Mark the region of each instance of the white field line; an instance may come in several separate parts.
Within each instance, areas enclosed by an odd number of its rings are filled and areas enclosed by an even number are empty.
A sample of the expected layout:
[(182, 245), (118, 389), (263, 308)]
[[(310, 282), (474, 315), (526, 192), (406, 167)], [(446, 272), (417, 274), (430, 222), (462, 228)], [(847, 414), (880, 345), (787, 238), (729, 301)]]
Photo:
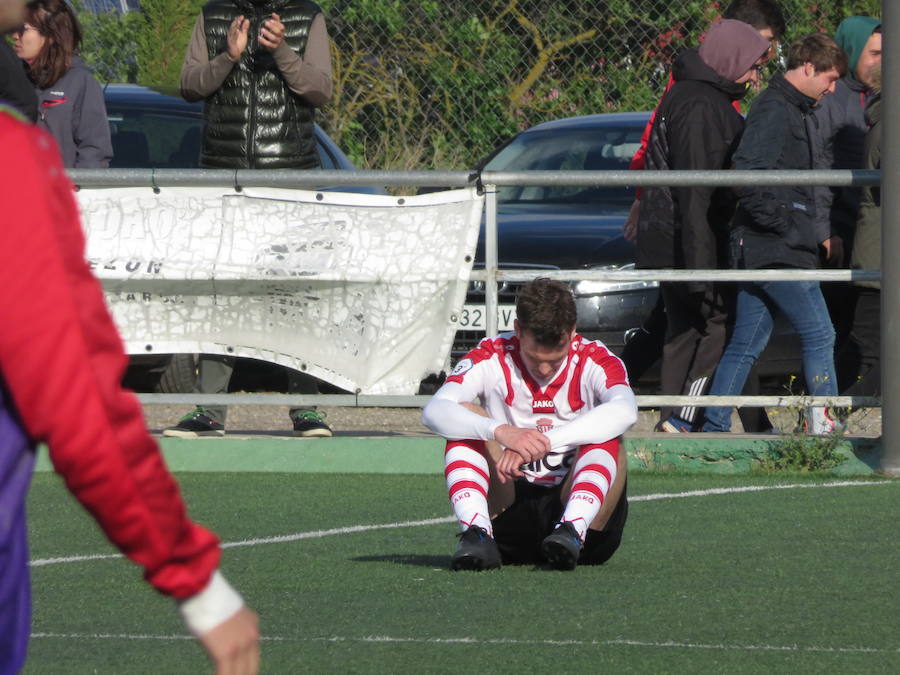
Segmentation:
[[(484, 639), (467, 637), (455, 638), (424, 638), (388, 636), (332, 637), (301, 637), (261, 636), (260, 640), (275, 642), (308, 642), (402, 644), (453, 644), (479, 646), (494, 646), (499, 645), (551, 647), (562, 646), (591, 647), (641, 647), (661, 649), (680, 649), (738, 651), (853, 654), (900, 654), (900, 648), (892, 649), (861, 647), (828, 647), (789, 645), (765, 645), (717, 644), (669, 641), (660, 642), (622, 639), (600, 640), (561, 640), (539, 639), (534, 640), (507, 638)], [(182, 641), (195, 639), (190, 635), (113, 634), (109, 633), (88, 634), (84, 633), (60, 633), (38, 632), (31, 635), (32, 639), (97, 640), (133, 640)]]
[[(287, 535), (251, 539), (222, 543), (222, 548), (233, 548), (282, 543), (379, 530), (424, 526), (453, 522), (456, 518), (450, 516), (421, 520), (369, 525), (362, 525), (304, 532)], [(645, 495), (629, 496), (629, 503), (698, 497), (776, 490), (832, 488), (881, 485), (897, 485), (896, 481), (838, 481), (823, 483), (747, 486), (731, 488), (720, 488), (673, 493), (662, 493)], [(33, 567), (67, 563), (122, 558), (122, 554), (94, 554), (35, 559), (29, 563)]]

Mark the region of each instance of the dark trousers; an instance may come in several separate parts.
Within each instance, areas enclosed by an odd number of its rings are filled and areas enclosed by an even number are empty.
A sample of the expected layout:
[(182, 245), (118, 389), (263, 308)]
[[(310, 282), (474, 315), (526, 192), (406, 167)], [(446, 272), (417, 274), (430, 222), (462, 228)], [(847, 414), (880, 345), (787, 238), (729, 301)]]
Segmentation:
[[(209, 354), (201, 354), (198, 358), (198, 375), (194, 393), (215, 394), (223, 394), (229, 392), (229, 384), (234, 370), (235, 358), (228, 356)], [(309, 375), (289, 369), (288, 374), (288, 394), (318, 394), (318, 381)], [(204, 406), (205, 410), (209, 416), (225, 426), (227, 411), (227, 406)], [(293, 420), (294, 414), (306, 410), (315, 410), (315, 405), (305, 407), (292, 407), (288, 413)]]
[[(642, 324), (640, 332), (625, 345), (621, 357), (626, 367), (631, 382), (634, 386), (650, 368), (661, 359), (666, 339), (667, 318), (662, 293), (651, 312)], [(744, 431), (750, 433), (768, 433), (773, 427), (765, 409), (761, 407), (741, 407), (738, 412)], [(757, 395), (761, 393), (760, 382), (755, 366), (751, 371), (742, 393), (746, 395)], [(662, 420), (667, 417), (674, 411), (670, 408), (662, 411)], [(696, 420), (701, 419), (697, 415)]]
[(853, 396), (878, 396), (881, 392), (880, 361), (880, 289), (866, 287), (856, 287), (852, 326), (846, 341), (837, 353), (836, 362), (839, 389), (842, 394)]
[(850, 339), (850, 334), (855, 322), (854, 307), (854, 302), (857, 296), (857, 288), (847, 282), (824, 282), (820, 284), (835, 333), (835, 343), (836, 355), (842, 351)]
[[(704, 292), (690, 293), (686, 283), (660, 283), (667, 320), (666, 339), (664, 346), (661, 376), (661, 387), (664, 394), (704, 395), (708, 389), (725, 345), (728, 314), (726, 301), (717, 285), (707, 284)], [(674, 414), (687, 422), (692, 422), (702, 419), (695, 406), (674, 409), (665, 407), (661, 412), (661, 421)]]

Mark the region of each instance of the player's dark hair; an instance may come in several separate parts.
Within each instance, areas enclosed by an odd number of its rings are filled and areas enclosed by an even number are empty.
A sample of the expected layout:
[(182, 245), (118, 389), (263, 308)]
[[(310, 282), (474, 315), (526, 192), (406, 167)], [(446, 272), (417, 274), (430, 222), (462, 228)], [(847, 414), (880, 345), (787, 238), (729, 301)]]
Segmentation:
[(786, 32), (786, 23), (783, 13), (779, 4), (773, 0), (733, 0), (724, 11), (723, 18), (737, 20), (749, 24), (759, 31), (767, 28), (771, 29), (775, 39), (780, 40)]
[(545, 278), (537, 278), (522, 287), (517, 297), (516, 312), (520, 330), (527, 330), (541, 346), (557, 347), (575, 327), (577, 317), (574, 297), (569, 287), (562, 282)]
[(786, 69), (791, 70), (802, 66), (806, 63), (811, 63), (818, 74), (835, 68), (841, 76), (845, 75), (848, 69), (848, 59), (842, 48), (830, 37), (823, 33), (813, 33), (799, 38), (792, 43), (789, 50)]

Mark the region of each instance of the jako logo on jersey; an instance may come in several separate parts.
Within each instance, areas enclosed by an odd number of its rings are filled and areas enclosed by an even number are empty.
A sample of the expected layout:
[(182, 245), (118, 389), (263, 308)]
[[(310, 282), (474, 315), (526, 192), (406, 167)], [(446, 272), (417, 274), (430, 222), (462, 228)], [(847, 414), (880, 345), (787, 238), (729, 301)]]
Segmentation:
[(556, 410), (553, 400), (546, 398), (538, 398), (533, 400), (533, 413), (537, 414), (544, 413), (554, 413)]
[(466, 358), (459, 361), (451, 373), (451, 377), (452, 376), (460, 375), (468, 371), (472, 368), (474, 364), (472, 360), (468, 358)]
[(553, 421), (548, 418), (541, 418), (536, 421), (536, 429), (542, 433), (546, 433), (553, 428)]

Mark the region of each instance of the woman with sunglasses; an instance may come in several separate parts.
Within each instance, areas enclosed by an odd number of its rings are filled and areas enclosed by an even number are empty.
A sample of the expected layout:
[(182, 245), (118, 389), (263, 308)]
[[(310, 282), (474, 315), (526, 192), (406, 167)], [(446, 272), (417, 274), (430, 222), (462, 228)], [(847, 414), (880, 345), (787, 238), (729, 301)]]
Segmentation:
[(68, 168), (107, 168), (113, 154), (102, 88), (76, 53), (81, 40), (81, 29), (72, 9), (64, 0), (34, 0), (26, 4), (25, 23), (13, 32), (15, 52), (27, 64), (29, 78), (35, 87), (39, 102), (38, 125), (46, 129), (56, 140), (62, 155), (64, 166)]

